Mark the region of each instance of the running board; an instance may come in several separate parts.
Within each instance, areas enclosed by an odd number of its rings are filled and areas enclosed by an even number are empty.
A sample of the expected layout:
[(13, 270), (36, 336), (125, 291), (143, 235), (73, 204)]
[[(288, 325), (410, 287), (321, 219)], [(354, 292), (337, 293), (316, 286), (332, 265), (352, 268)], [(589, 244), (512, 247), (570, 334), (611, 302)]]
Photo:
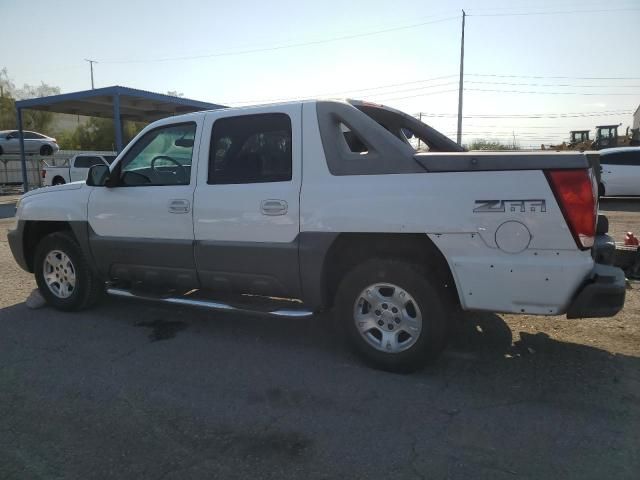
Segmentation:
[(209, 309), (219, 311), (225, 311), (237, 313), (272, 316), (273, 317), (300, 318), (304, 318), (313, 316), (313, 312), (309, 310), (297, 309), (283, 309), (271, 310), (253, 309), (246, 307), (240, 307), (217, 301), (204, 300), (181, 297), (159, 297), (134, 293), (128, 290), (113, 288), (107, 288), (106, 291), (109, 295), (126, 298), (130, 298), (179, 305)]

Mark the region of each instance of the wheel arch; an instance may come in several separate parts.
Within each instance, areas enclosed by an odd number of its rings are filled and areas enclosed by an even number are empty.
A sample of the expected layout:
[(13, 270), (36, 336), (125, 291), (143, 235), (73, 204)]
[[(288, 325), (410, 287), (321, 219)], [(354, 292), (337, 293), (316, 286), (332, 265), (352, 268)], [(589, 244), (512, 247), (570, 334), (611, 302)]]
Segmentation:
[[(323, 308), (332, 308), (341, 278), (350, 270), (357, 265), (373, 258), (391, 258), (405, 261), (425, 266), (427, 270), (434, 273), (448, 293), (449, 298), (454, 304), (459, 305), (459, 299), (454, 279), (448, 264), (443, 254), (426, 234), (368, 233), (341, 233), (333, 237), (326, 250), (320, 271), (319, 292), (315, 296)], [(303, 277), (303, 290), (305, 294), (309, 293), (305, 286)], [(304, 262), (301, 262), (301, 268), (305, 268)]]
[(86, 233), (86, 222), (54, 221), (26, 221), (24, 226), (23, 245), (24, 258), (29, 271), (34, 273), (34, 257), (37, 246), (44, 237), (50, 234), (58, 232), (67, 232), (73, 236), (85, 253), (89, 253), (88, 244), (88, 237)]

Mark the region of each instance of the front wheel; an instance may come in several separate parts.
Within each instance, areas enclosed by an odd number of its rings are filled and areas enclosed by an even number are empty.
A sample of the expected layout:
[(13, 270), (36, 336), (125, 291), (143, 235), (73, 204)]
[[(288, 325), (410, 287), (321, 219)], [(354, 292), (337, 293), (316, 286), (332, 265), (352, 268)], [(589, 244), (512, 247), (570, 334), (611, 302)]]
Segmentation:
[(445, 345), (449, 309), (444, 292), (441, 292), (435, 279), (431, 279), (422, 267), (404, 261), (385, 259), (372, 259), (354, 268), (342, 280), (336, 300), (336, 312), (345, 328), (348, 338), (358, 354), (371, 365), (382, 370), (398, 372), (410, 372), (422, 368), (428, 361), (437, 357)]
[(79, 310), (89, 307), (97, 301), (102, 293), (104, 285), (91, 269), (85, 256), (75, 239), (69, 232), (56, 232), (43, 238), (36, 248), (34, 259), (34, 272), (38, 288), (48, 304), (60, 310), (71, 311)]

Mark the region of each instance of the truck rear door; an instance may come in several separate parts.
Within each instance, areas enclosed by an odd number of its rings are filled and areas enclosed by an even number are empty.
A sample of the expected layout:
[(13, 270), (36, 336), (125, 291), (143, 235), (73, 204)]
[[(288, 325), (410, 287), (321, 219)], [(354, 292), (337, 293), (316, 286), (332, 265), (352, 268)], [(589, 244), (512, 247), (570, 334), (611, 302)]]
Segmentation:
[(299, 200), (302, 169), (301, 119), (302, 105), (298, 104), (267, 107), (245, 111), (221, 111), (208, 113), (205, 118), (197, 186), (194, 196), (194, 225), (196, 266), (202, 287), (213, 290), (297, 297), (300, 293), (298, 262)]

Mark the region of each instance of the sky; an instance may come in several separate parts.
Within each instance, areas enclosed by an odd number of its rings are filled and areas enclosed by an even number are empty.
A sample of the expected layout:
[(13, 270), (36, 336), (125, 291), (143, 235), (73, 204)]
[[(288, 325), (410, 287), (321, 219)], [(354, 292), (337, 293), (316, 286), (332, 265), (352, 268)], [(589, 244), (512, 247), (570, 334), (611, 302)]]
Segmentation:
[(515, 139), (523, 147), (561, 142), (574, 129), (593, 129), (597, 125), (622, 123), (623, 129), (632, 122), (632, 114), (640, 104), (640, 0), (554, 0), (378, 1), (227, 1), (176, 0), (94, 2), (87, 0), (30, 1), (1, 0), (3, 39), (20, 39), (3, 45), (0, 62), (16, 85), (46, 83), (67, 92), (91, 88), (88, 58), (95, 59), (95, 87), (120, 85), (158, 92), (177, 91), (186, 97), (226, 105), (238, 105), (299, 98), (346, 97), (380, 102), (413, 114), (423, 113), (423, 121), (455, 139), (460, 53), (461, 9), (466, 10), (463, 142), (483, 137), (511, 143)]

